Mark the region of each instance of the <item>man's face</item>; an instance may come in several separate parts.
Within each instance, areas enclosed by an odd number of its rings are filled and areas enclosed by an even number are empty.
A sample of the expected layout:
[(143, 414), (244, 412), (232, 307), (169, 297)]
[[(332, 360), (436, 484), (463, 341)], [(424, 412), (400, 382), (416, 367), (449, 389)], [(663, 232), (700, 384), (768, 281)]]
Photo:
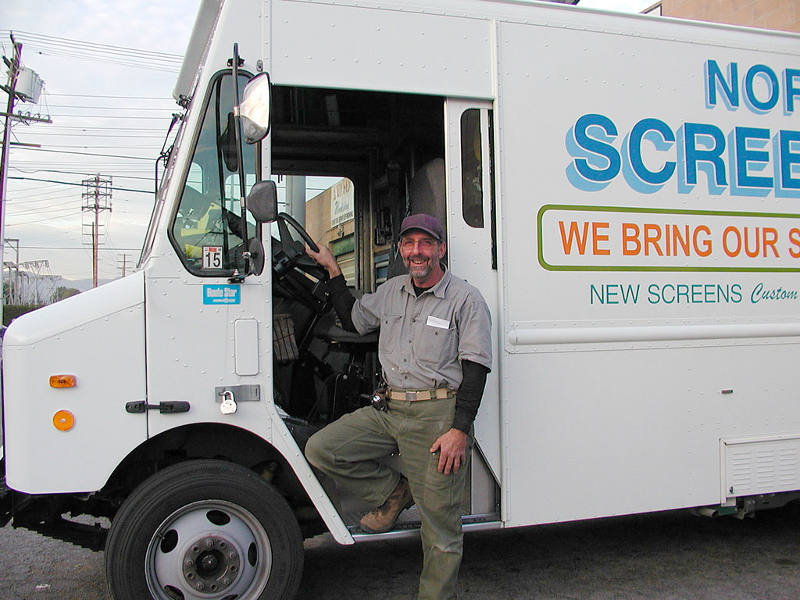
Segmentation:
[(401, 238), (399, 246), (401, 256), (415, 284), (420, 287), (430, 287), (439, 281), (444, 273), (440, 265), (440, 260), (445, 255), (446, 246), (444, 242), (439, 242), (428, 233), (421, 231), (411, 231)]

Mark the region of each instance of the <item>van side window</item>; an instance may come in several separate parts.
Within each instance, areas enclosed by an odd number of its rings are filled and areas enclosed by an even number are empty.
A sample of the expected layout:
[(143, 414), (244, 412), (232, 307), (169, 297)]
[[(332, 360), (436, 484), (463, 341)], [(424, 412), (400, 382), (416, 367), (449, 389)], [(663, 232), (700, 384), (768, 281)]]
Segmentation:
[[(236, 163), (236, 151), (233, 113), (233, 91), (230, 73), (223, 73), (212, 82), (202, 125), (184, 186), (179, 206), (170, 229), (170, 238), (182, 261), (190, 272), (200, 275), (219, 276), (229, 274), (237, 265), (237, 258), (245, 245), (241, 224), (239, 179)], [(257, 146), (244, 145), (243, 152), (246, 186), (248, 190), (256, 182), (257, 164)], [(256, 231), (255, 220), (248, 214), (247, 237), (253, 237)], [(240, 92), (248, 80), (248, 75), (239, 75)]]
[(461, 114), (461, 159), (462, 181), (462, 212), (465, 222), (472, 227), (479, 228), (484, 228), (482, 176), (480, 113), (479, 109), (468, 109)]

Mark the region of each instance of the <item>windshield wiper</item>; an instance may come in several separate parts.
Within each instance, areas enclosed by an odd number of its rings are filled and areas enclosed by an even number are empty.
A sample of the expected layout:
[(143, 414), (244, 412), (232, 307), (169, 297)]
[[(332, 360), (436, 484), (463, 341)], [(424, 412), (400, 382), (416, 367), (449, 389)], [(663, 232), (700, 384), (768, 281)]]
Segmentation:
[(157, 196), (160, 182), (159, 177), (159, 162), (163, 161), (164, 166), (166, 167), (174, 147), (174, 143), (167, 148), (166, 147), (171, 132), (177, 122), (183, 120), (185, 113), (173, 113), (172, 118), (158, 157), (156, 158), (155, 165), (155, 177), (154, 181), (155, 189), (155, 193)]

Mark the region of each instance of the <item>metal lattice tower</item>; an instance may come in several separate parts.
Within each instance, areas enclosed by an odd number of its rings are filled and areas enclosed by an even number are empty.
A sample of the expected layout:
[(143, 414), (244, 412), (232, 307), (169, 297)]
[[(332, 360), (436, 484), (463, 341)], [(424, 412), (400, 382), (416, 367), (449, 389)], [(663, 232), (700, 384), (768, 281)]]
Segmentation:
[(55, 276), (51, 274), (48, 260), (24, 261), (18, 265), (18, 275), (20, 303), (38, 306), (52, 303), (54, 298), (56, 285), (60, 280), (60, 276)]
[(91, 178), (82, 181), (83, 190), (82, 195), (83, 202), (82, 209), (84, 216), (82, 226), (83, 243), (92, 246), (93, 266), (93, 288), (98, 286), (98, 263), (99, 245), (104, 242), (105, 235), (103, 230), (104, 226), (100, 221), (100, 212), (111, 211), (111, 189), (112, 181), (110, 177), (104, 178), (98, 174)]
[(9, 272), (9, 276), (5, 282), (5, 303), (10, 304), (24, 304), (39, 306), (52, 303), (55, 298), (56, 288), (61, 280), (61, 276), (55, 276), (51, 274), (48, 260), (35, 260), (22, 262), (5, 261), (4, 266)]
[(5, 245), (15, 251), (15, 261), (4, 260), (3, 267), (8, 270), (8, 276), (4, 277), (3, 284), (4, 302), (7, 304), (19, 304), (19, 244), (20, 240), (17, 238), (5, 238)]

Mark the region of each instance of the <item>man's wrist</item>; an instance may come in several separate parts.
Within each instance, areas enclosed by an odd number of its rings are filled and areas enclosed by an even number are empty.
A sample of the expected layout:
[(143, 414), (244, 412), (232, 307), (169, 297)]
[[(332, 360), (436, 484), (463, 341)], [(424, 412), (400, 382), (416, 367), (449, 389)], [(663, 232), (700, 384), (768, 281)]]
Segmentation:
[(338, 275), (330, 278), (328, 284), (334, 292), (342, 291), (346, 291), (346, 282), (342, 273)]
[(469, 435), (472, 428), (473, 420), (467, 415), (462, 415), (456, 414), (453, 421), (451, 428), (459, 431), (467, 435)]

